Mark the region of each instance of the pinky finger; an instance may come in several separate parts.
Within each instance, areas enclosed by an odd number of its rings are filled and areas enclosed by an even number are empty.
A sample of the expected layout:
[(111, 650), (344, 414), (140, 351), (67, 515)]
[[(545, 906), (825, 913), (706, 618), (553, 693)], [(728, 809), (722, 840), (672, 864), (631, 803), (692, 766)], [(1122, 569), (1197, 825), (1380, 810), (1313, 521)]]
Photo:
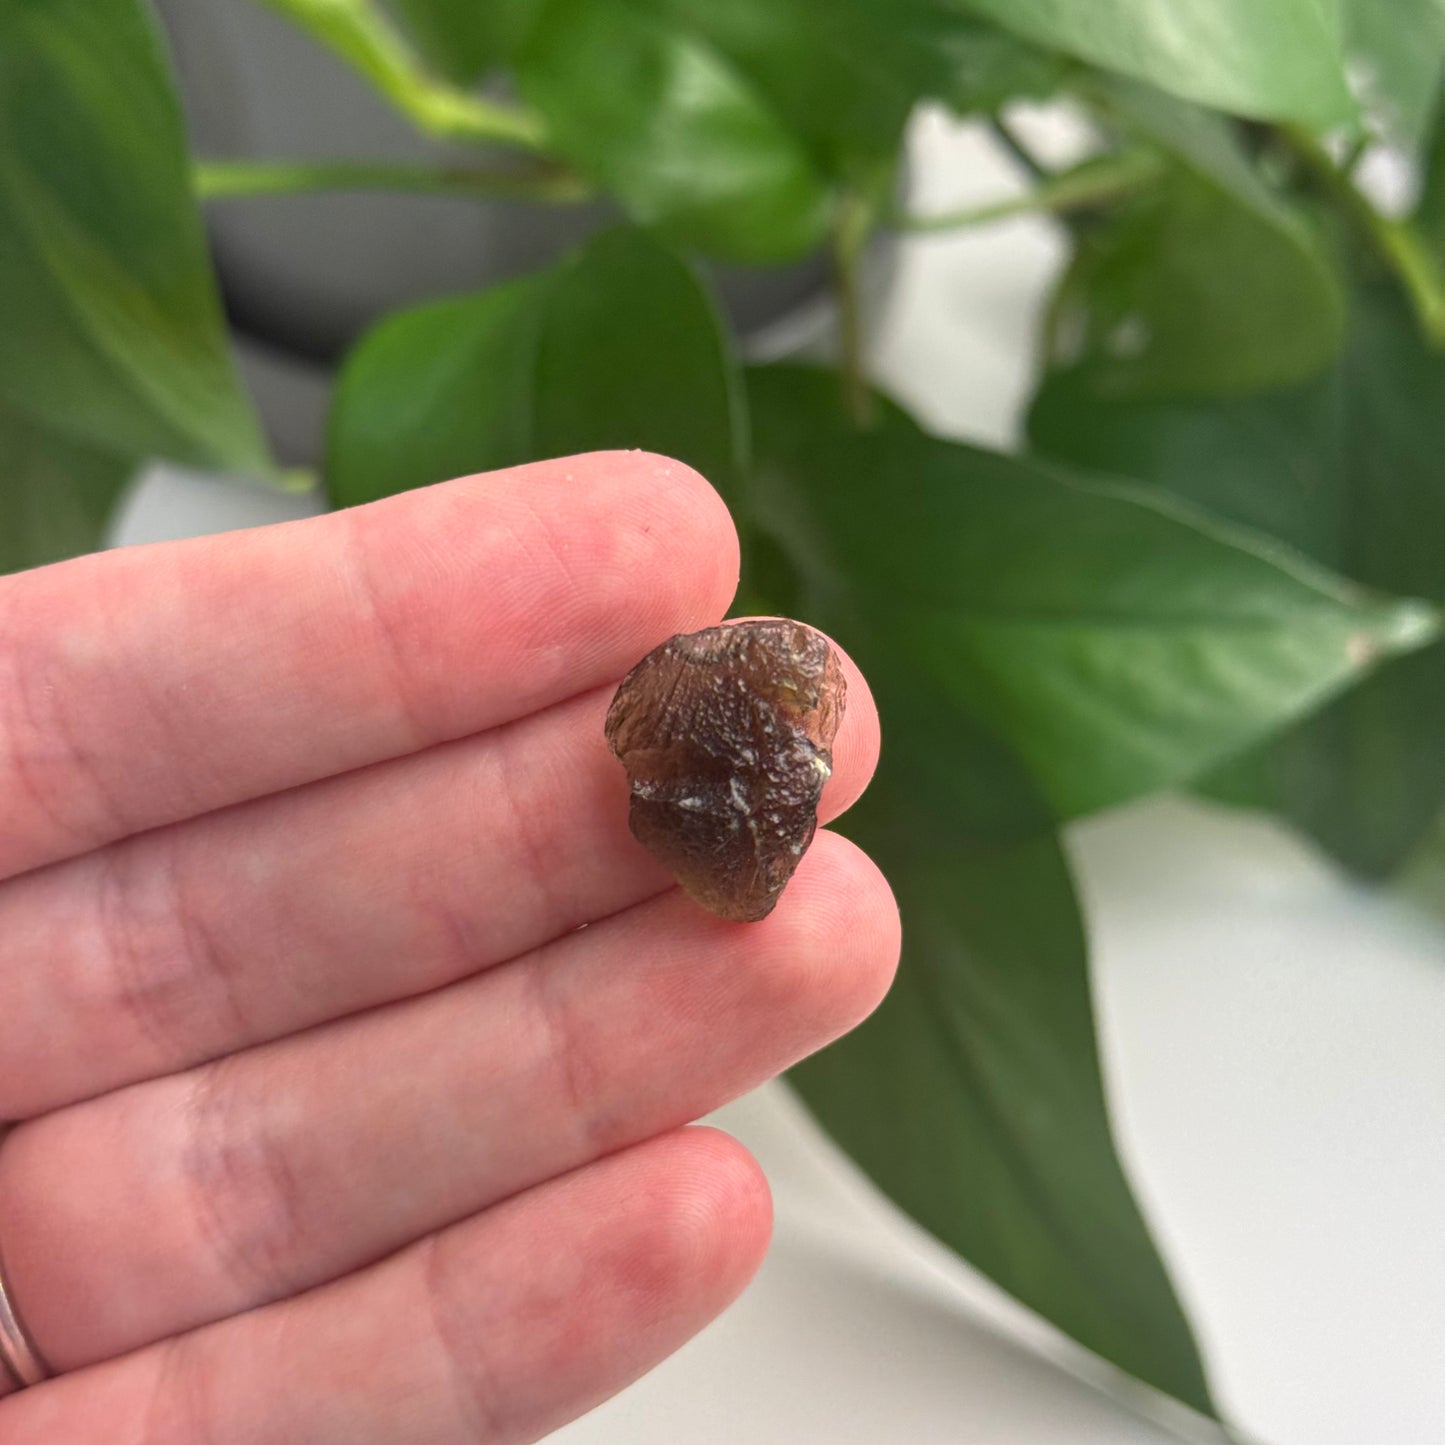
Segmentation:
[(0, 1439), (7, 1445), (89, 1445), (101, 1438), (119, 1445), (275, 1445), (302, 1440), (315, 1445), (517, 1445), (538, 1439), (617, 1392), (687, 1341), (738, 1294), (760, 1263), (771, 1227), (767, 1185), (752, 1158), (731, 1139), (710, 1129), (690, 1128), (658, 1138), (543, 1185), (334, 1284), (33, 1388), (0, 1403)]

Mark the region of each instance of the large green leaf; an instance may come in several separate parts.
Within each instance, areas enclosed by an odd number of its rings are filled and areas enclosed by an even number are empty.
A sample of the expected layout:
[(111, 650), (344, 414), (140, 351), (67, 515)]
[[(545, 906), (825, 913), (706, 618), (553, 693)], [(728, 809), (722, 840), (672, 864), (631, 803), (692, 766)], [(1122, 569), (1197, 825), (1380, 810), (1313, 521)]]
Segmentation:
[(0, 403), (0, 574), (92, 551), (101, 543), (116, 497), (132, 472), (132, 462), (65, 438)]
[(385, 319), (359, 343), (342, 371), (331, 419), (326, 478), (333, 500), (346, 506), (449, 477), (591, 449), (640, 446), (675, 456), (699, 469), (725, 492), (735, 484), (743, 442), (737, 380), (725, 330), (702, 283), (684, 262), (643, 233), (627, 229), (607, 232), (560, 266), (488, 292), (421, 306)]
[(0, 0), (0, 400), (61, 435), (110, 454), (169, 456), (196, 463), (253, 469), (265, 467), (264, 447), (232, 368), (201, 227), (192, 198), (179, 114), (149, 12), (135, 0)]
[[(824, 1126), (901, 1207), (1001, 1286), (1111, 1363), (1204, 1411), (1212, 1409), (1196, 1346), (1115, 1154), (1099, 1072), (1082, 930), (1065, 860), (1054, 834), (1042, 830), (1044, 808), (1006, 752), (975, 731), (959, 710), (877, 670), (887, 653), (886, 639), (819, 604), (816, 615), (857, 651), (874, 684), (890, 744), (866, 800), (844, 826), (891, 878), (904, 919), (904, 956), (895, 985), (877, 1013), (857, 1031), (792, 1071), (792, 1081)], [(978, 815), (984, 797), (989, 807), (1011, 812), (1017, 836), (998, 838), (995, 819)]]
[[(879, 1011), (861, 1029), (793, 1071), (792, 1079), (822, 1123), (905, 1210), (1008, 1290), (1111, 1362), (1203, 1410), (1212, 1409), (1191, 1335), (1115, 1155), (1099, 1073), (1082, 932), (1069, 874), (1045, 806), (1019, 765), (908, 647), (911, 620), (878, 602), (911, 591), (912, 557), (913, 498), (900, 495), (896, 470), (876, 471), (878, 447), (855, 456), (830, 377), (771, 369), (754, 374), (758, 509), (794, 558), (802, 583), (794, 605), (844, 642), (866, 670), (885, 725), (882, 764), (868, 794), (843, 825), (885, 869), (897, 893), (904, 922), (904, 956), (897, 983)], [(871, 557), (844, 556), (828, 545), (836, 519), (876, 486)], [(905, 418), (889, 412), (883, 451), (911, 435)]]
[(427, 304), (389, 316), (364, 336), (347, 358), (336, 390), (329, 422), (326, 473), (329, 495), (336, 505), (353, 505), (451, 477), (513, 465), (534, 458), (533, 399), (537, 344), (555, 277), (549, 272), (484, 292)]
[(959, 11), (980, 14), (1040, 44), (1149, 81), (1165, 89), (1227, 111), (1264, 118), (1297, 119), (1322, 125), (1350, 118), (1351, 107), (1343, 71), (1336, 0), (1086, 0), (942, 0)]
[(1252, 750), (1199, 780), (1203, 794), (1238, 806), (1279, 812), (1347, 867), (1365, 878), (1382, 879), (1396, 872), (1429, 833), (1445, 801), (1445, 751), (1439, 744), (1445, 729), (1445, 645), (1438, 644), (1380, 667), (1344, 696), (1331, 701), (1283, 737)]
[(978, 718), (1024, 759), (1059, 816), (1072, 816), (1188, 779), (1311, 709), (1356, 676), (1370, 658), (1429, 640), (1437, 619), (1420, 605), (1376, 599), (1221, 528), (1167, 499), (931, 438), (893, 413), (861, 435), (823, 423), (835, 381), (823, 373), (781, 368), (759, 374), (753, 398), (768, 420), (768, 454), (752, 508), (763, 524), (790, 541), (818, 595), (850, 599), (851, 610), (871, 616), (901, 661), (927, 675), (956, 706)]
[(1445, 58), (1445, 0), (1344, 0), (1346, 50), (1352, 58), (1352, 83), (1365, 113), (1387, 137), (1411, 144), (1419, 142), (1429, 121)]
[(551, 0), (519, 58), (518, 81), (524, 96), (546, 117), (552, 143), (578, 168), (613, 194), (635, 219), (688, 246), (736, 261), (765, 262), (798, 257), (820, 242), (828, 221), (831, 192), (806, 141), (782, 117), (753, 81), (700, 30), (684, 28), (649, 0)]
[(1106, 222), (1085, 232), (1055, 301), (1052, 337), (1057, 355), (1088, 363), (1103, 385), (1118, 394), (1158, 396), (1199, 393), (1239, 393), (1298, 380), (1325, 367), (1338, 351), (1344, 328), (1344, 293), (1331, 256), (1305, 220), (1260, 180), (1225, 119), (1138, 83), (1100, 80), (1089, 89), (1094, 106), (1124, 134), (1161, 147), (1173, 161), (1161, 182), (1124, 203)]
[[(1426, 348), (1405, 305), (1392, 292), (1374, 291), (1360, 296), (1349, 346), (1336, 367), (1318, 381), (1288, 391), (1229, 402), (1125, 402), (1110, 397), (1087, 367), (1054, 374), (1035, 402), (1029, 430), (1036, 446), (1054, 456), (1138, 479), (1285, 541), (1336, 570), (1378, 589), (1445, 601), (1445, 357)], [(1391, 661), (1293, 731), (1232, 766), (1213, 786), (1226, 797), (1280, 809), (1358, 871), (1379, 875), (1396, 867), (1445, 805), (1445, 645), (1437, 644), (1413, 656)]]
[(444, 75), (461, 84), (474, 82), (492, 70), (510, 63), (527, 39), (546, 0), (390, 0), (425, 58)]

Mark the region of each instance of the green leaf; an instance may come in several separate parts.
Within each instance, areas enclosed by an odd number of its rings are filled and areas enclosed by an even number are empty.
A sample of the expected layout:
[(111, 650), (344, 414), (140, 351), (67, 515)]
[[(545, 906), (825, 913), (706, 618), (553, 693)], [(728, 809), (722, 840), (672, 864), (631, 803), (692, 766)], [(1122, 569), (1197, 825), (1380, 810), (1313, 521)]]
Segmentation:
[(1104, 223), (1086, 231), (1054, 302), (1053, 342), (1056, 359), (1086, 361), (1112, 393), (1144, 396), (1239, 393), (1301, 379), (1327, 366), (1340, 348), (1344, 325), (1344, 298), (1336, 267), (1315, 232), (1254, 171), (1225, 119), (1135, 83), (1098, 81), (1091, 91), (1097, 108), (1127, 135), (1160, 146), (1175, 162), (1161, 183), (1132, 197)]
[(52, 562), (95, 549), (101, 543), (114, 503), (133, 470), (132, 462), (61, 437), (10, 408), (0, 405), (0, 552), (0, 574)]
[(734, 0), (724, 5), (712, 0), (640, 0), (679, 32), (703, 41), (735, 67), (791, 131), (804, 139), (818, 168), (833, 178), (893, 162), (910, 110), (923, 91), (917, 55), (906, 49), (895, 25), (877, 11), (873, 0)]
[(538, 338), (555, 277), (549, 272), (473, 295), (430, 303), (392, 314), (367, 333), (349, 354), (340, 376), (329, 419), (326, 478), (331, 501), (338, 506), (354, 505), (452, 477), (518, 464), (540, 454), (534, 446), (532, 404)]
[(1399, 895), (1445, 922), (1445, 815), (1442, 815), (1413, 855), (1398, 881)]
[(1423, 144), (1421, 196), (1413, 220), (1428, 244), (1441, 268), (1445, 270), (1445, 83), (1437, 94), (1433, 122)]
[(425, 59), (443, 75), (459, 84), (471, 84), (495, 69), (511, 63), (529, 35), (547, 0), (390, 0)]
[(704, 283), (687, 263), (644, 235), (620, 229), (593, 242), (572, 267), (560, 270), (538, 353), (534, 445), (555, 456), (591, 448), (642, 447), (675, 457), (697, 468), (727, 495), (739, 476), (746, 445), (744, 399), (727, 329)]
[[(1214, 1412), (1195, 1343), (1115, 1153), (1099, 1072), (1083, 935), (1068, 869), (1056, 837), (1039, 830), (1045, 810), (1008, 754), (970, 726), (966, 715), (876, 671), (888, 645), (876, 632), (852, 630), (820, 605), (818, 618), (845, 638), (871, 676), (887, 730), (907, 745), (886, 748), (879, 774), (845, 829), (878, 862), (893, 883), (904, 921), (905, 952), (897, 980), (881, 1007), (861, 1028), (793, 1070), (790, 1078), (823, 1125), (897, 1204), (1002, 1287), (1114, 1365), (1203, 1411)], [(1013, 815), (1019, 837), (1001, 840), (991, 819), (978, 817), (980, 796)]]
[[(911, 556), (918, 506), (899, 467), (876, 468), (882, 454), (912, 444), (910, 424), (885, 406), (882, 439), (855, 437), (839, 413), (833, 377), (772, 367), (753, 374), (758, 456), (757, 508), (793, 556), (803, 583), (795, 605), (841, 640), (864, 668), (884, 719), (885, 743), (879, 774), (843, 827), (879, 862), (895, 887), (904, 920), (904, 957), (896, 985), (873, 1019), (790, 1075), (817, 1117), (887, 1193), (923, 1225), (1027, 1304), (1116, 1365), (1201, 1409), (1212, 1410), (1195, 1345), (1114, 1153), (1099, 1071), (1082, 932), (1069, 874), (1045, 805), (1014, 758), (974, 719), (935, 667), (921, 665), (909, 647), (911, 628), (928, 622), (893, 610), (928, 559)], [(835, 525), (865, 493), (876, 498), (863, 523), (875, 527), (866, 559), (832, 546)], [(948, 538), (952, 517), (945, 510), (936, 523)]]
[(1176, 503), (1102, 482), (1083, 483), (1058, 470), (930, 438), (894, 413), (866, 434), (829, 424), (835, 379), (800, 369), (760, 372), (753, 395), (769, 438), (753, 509), (762, 524), (789, 543), (819, 597), (847, 599), (851, 611), (872, 617), (898, 655), (1022, 756), (1059, 816), (1073, 816), (1183, 781), (1313, 708), (1358, 674), (1370, 657), (1419, 645), (1431, 637), (1437, 619), (1420, 605), (1377, 600), (1205, 521)]
[(1008, 99), (1051, 95), (1072, 63), (977, 18), (959, 15), (948, 0), (734, 0), (643, 0), (656, 6), (680, 27), (706, 37), (753, 82), (789, 125), (808, 140), (822, 169), (831, 176), (852, 176), (861, 168), (893, 160), (912, 106), (925, 97), (938, 98), (963, 113), (994, 109)]
[(1041, 45), (1150, 82), (1176, 94), (1237, 114), (1272, 119), (1292, 119), (1323, 125), (1350, 119), (1352, 111), (1342, 64), (1336, 0), (1087, 0), (944, 0), (960, 12), (978, 14)]
[(0, 5), (0, 400), (62, 436), (105, 452), (133, 456), (161, 455), (205, 465), (264, 470), (265, 448), (233, 370), (198, 215), (194, 206), (179, 114), (149, 12), (133, 0), (4, 0)]
[(624, 229), (604, 233), (570, 261), (507, 286), (394, 314), (358, 342), (341, 375), (330, 421), (327, 479), (333, 501), (347, 506), (450, 477), (592, 449), (642, 446), (693, 464), (726, 494), (737, 482), (743, 445), (741, 404), (729, 342), (709, 295), (687, 264), (643, 233)]
[(518, 63), (518, 82), (525, 98), (545, 116), (552, 142), (564, 157), (619, 200), (633, 219), (686, 246), (734, 261), (767, 262), (796, 258), (817, 245), (826, 231), (831, 193), (806, 144), (741, 71), (704, 36), (678, 28), (645, 0), (550, 0)]
[(1013, 100), (1046, 100), (1055, 95), (1075, 66), (1068, 57), (1034, 46), (991, 24), (959, 18), (945, 28), (940, 27), (931, 49), (946, 64), (943, 78), (930, 85), (928, 92), (962, 115), (994, 112)]
[(1412, 146), (1422, 138), (1430, 119), (1445, 59), (1445, 0), (1344, 0), (1346, 48), (1353, 62), (1351, 69), (1353, 88), (1364, 112), (1387, 137)]
[(1415, 654), (1388, 662), (1343, 696), (1333, 700), (1281, 738), (1249, 752), (1201, 780), (1200, 791), (1219, 800), (1280, 813), (1346, 867), (1365, 878), (1383, 879), (1398, 871), (1427, 835), (1445, 802), (1445, 751), (1438, 742), (1445, 729), (1445, 645), (1438, 643)]
[[(620, 194), (634, 216), (705, 250), (749, 260), (794, 254), (817, 241), (826, 203), (822, 182), (843, 182), (876, 198), (891, 185), (903, 130), (915, 102), (929, 95), (972, 110), (1018, 94), (1046, 94), (1056, 86), (1067, 63), (981, 20), (958, 15), (939, 0), (766, 0), (551, 0), (541, 32), (525, 51), (522, 86), (577, 165)], [(759, 234), (750, 236), (733, 210), (739, 194), (766, 210)], [(805, 237), (779, 231), (779, 195), (785, 220)]]
[[(1136, 402), (1111, 398), (1087, 367), (1049, 377), (1034, 406), (1029, 431), (1036, 446), (1054, 457), (1132, 477), (1277, 538), (1352, 578), (1383, 591), (1445, 601), (1445, 358), (1422, 343), (1409, 311), (1394, 293), (1378, 290), (1359, 296), (1350, 343), (1336, 367), (1316, 382), (1281, 393), (1227, 402)], [(1445, 721), (1445, 645), (1390, 662), (1278, 741), (1232, 766), (1211, 785), (1218, 796), (1280, 810), (1357, 871), (1378, 876), (1396, 868), (1445, 805), (1445, 754), (1438, 742)]]

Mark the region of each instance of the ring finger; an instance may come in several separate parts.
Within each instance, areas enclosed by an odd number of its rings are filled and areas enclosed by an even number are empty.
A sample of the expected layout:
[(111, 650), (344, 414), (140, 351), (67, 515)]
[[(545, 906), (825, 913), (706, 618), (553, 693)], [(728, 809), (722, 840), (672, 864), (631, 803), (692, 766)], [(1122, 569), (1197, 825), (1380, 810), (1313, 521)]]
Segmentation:
[(736, 1143), (709, 1130), (688, 1129), (592, 1165), (431, 1237), (368, 1270), (305, 1295), (0, 1400), (0, 1437), (9, 1445), (196, 1445), (396, 1445), (403, 1441), (433, 1445), (519, 1445), (539, 1438), (614, 1393), (686, 1341), (737, 1294), (760, 1261), (770, 1228), (767, 1189), (756, 1166)]

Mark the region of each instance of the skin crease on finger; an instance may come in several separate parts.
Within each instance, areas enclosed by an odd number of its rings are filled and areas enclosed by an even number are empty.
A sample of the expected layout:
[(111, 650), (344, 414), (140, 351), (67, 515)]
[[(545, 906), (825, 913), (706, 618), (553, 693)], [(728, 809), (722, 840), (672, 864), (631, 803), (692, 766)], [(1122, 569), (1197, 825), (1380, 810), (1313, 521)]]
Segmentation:
[[(665, 889), (671, 881), (627, 832), (627, 780), (603, 739), (602, 721), (615, 684), (491, 732), (143, 836), (0, 885), (0, 1116), (21, 1118), (455, 980)], [(840, 648), (850, 696), (819, 814), (824, 822), (844, 811), (863, 791), (878, 756), (878, 719), (865, 681)]]

